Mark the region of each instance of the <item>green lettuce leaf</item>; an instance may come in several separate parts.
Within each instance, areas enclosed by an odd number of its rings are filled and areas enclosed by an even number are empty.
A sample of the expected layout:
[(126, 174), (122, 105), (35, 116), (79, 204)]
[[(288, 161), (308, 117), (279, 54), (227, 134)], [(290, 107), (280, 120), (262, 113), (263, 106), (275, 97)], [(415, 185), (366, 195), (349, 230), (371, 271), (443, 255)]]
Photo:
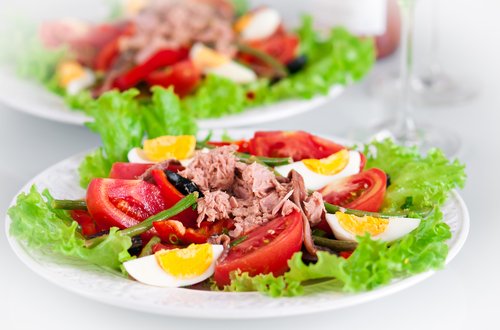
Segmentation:
[(367, 156), (367, 168), (377, 167), (383, 170), (390, 176), (391, 184), (387, 190), (381, 212), (396, 213), (403, 209), (419, 212), (430, 210), (436, 205), (442, 205), (452, 189), (463, 187), (466, 179), (465, 166), (457, 160), (449, 161), (440, 150), (432, 149), (423, 157), (417, 149), (399, 146), (390, 140), (386, 140), (379, 142), (372, 142), (364, 148)]
[(128, 251), (132, 244), (131, 239), (127, 236), (123, 236), (117, 232), (118, 228), (112, 228), (109, 235), (102, 243), (91, 249), (84, 246), (85, 241), (78, 230), (78, 224), (72, 220), (65, 211), (52, 209), (50, 205), (52, 198), (47, 191), (43, 191), (43, 197), (33, 185), (29, 192), (20, 194), (15, 205), (8, 210), (8, 214), (11, 219), (10, 234), (34, 249), (38, 249), (81, 260), (115, 271), (120, 271), (122, 262), (132, 259)]
[(165, 135), (191, 135), (196, 134), (197, 128), (196, 122), (192, 116), (191, 116), (181, 108), (181, 103), (179, 97), (173, 92), (173, 88), (166, 89), (159, 87), (152, 87), (152, 100), (151, 104), (146, 105), (142, 111), (145, 125), (145, 130), (147, 134), (148, 138), (154, 138)]
[(231, 274), (232, 281), (230, 285), (225, 287), (225, 291), (259, 291), (274, 297), (287, 296), (294, 296), (325, 291), (338, 290), (352, 292), (367, 291), (388, 283), (395, 278), (408, 276), (429, 270), (443, 267), (448, 251), (447, 241), (451, 236), (449, 226), (442, 222), (442, 214), (436, 207), (427, 218), (422, 220), (420, 225), (416, 230), (397, 241), (391, 244), (371, 239), (368, 235), (357, 238), (359, 245), (351, 256), (347, 260), (327, 252), (318, 251), (318, 261), (313, 264), (305, 264), (302, 260), (302, 253), (298, 252), (289, 261), (290, 270), (282, 276), (275, 277), (271, 274), (250, 277), (247, 273), (240, 274), (236, 273)]

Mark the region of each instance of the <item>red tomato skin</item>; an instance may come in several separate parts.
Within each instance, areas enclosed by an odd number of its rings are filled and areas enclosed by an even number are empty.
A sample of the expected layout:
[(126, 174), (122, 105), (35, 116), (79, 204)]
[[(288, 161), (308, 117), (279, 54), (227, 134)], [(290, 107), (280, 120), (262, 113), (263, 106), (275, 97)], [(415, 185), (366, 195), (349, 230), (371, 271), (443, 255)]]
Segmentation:
[(160, 243), (156, 243), (152, 248), (152, 250), (153, 254), (159, 251), (164, 250), (170, 250), (179, 248), (179, 246), (178, 245), (166, 244)]
[(92, 180), (88, 186), (86, 199), (88, 212), (97, 223), (101, 223), (109, 228), (114, 226), (121, 229), (130, 227), (167, 208), (159, 190), (156, 186), (147, 182), (139, 180), (106, 179), (98, 178)]
[[(124, 162), (115, 162), (112, 166), (109, 177), (114, 179), (118, 179), (135, 180), (155, 164), (132, 163)], [(181, 165), (169, 165), (166, 169), (171, 171), (176, 172), (183, 170), (185, 168)]]
[(151, 86), (161, 86), (166, 88), (173, 86), (174, 91), (178, 96), (183, 97), (191, 93), (196, 87), (200, 81), (201, 77), (201, 74), (198, 68), (189, 59), (175, 64), (168, 68), (152, 72), (144, 80)]
[[(81, 210), (71, 210), (70, 213), (71, 218), (75, 221), (80, 225), (81, 231), (84, 236), (90, 236), (95, 234), (99, 231), (98, 227), (95, 222), (87, 211)], [(108, 229), (109, 228), (105, 228), (101, 230)]]
[(323, 138), (315, 136), (303, 131), (257, 131), (249, 142), (249, 150), (251, 155), (270, 157), (292, 157), (295, 162), (307, 158), (314, 158), (319, 159), (327, 157), (345, 148), (345, 147)]
[[(164, 172), (158, 169), (152, 170), (152, 175), (153, 179), (160, 191), (164, 201), (165, 205), (169, 208), (171, 207), (181, 200), (185, 196), (177, 190), (168, 180)], [(187, 228), (193, 228), (197, 225), (196, 220), (198, 215), (197, 211), (196, 211), (191, 208), (189, 208), (175, 216), (175, 220), (179, 221)]]
[(164, 220), (160, 221), (153, 222), (153, 225), (156, 230), (158, 235), (162, 241), (171, 244), (179, 244), (186, 233), (186, 229), (180, 221), (172, 220)]
[[(227, 255), (216, 263), (214, 278), (218, 286), (221, 287), (230, 283), (230, 272), (238, 270), (242, 272), (247, 272), (252, 276), (262, 274), (272, 273), (276, 276), (281, 275), (288, 270), (288, 261), (294, 253), (300, 251), (303, 240), (303, 230), (302, 219), (300, 213), (296, 211), (285, 217), (279, 217), (256, 229), (248, 233), (248, 238), (230, 249)], [(267, 243), (263, 241), (270, 230), (275, 230), (277, 234)]]
[[(328, 185), (318, 190), (323, 196), (324, 201), (336, 205), (348, 208), (370, 212), (377, 212), (382, 205), (386, 189), (387, 176), (381, 169), (373, 168), (354, 175), (334, 181)], [(351, 201), (346, 202), (346, 199), (350, 197), (352, 192), (360, 192), (360, 196)]]

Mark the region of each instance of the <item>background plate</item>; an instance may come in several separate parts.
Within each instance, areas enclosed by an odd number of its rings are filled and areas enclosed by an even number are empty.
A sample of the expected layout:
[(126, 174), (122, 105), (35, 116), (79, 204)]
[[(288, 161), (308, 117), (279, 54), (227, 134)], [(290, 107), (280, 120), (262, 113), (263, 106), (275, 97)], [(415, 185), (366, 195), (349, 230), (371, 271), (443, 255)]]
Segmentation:
[[(80, 111), (70, 110), (65, 104), (62, 98), (57, 95), (52, 93), (39, 84), (34, 81), (26, 80), (19, 77), (9, 69), (4, 67), (0, 69), (0, 101), (16, 110), (47, 119), (75, 125), (81, 125), (90, 119)], [(269, 122), (297, 115), (314, 109), (324, 104), (329, 100), (334, 98), (341, 94), (344, 88), (341, 86), (333, 86), (328, 95), (322, 96), (318, 96), (308, 100), (288, 100), (264, 106), (252, 108), (239, 114), (230, 115), (220, 118), (199, 120), (198, 124), (200, 128), (205, 129), (226, 128), (248, 126)]]
[[(160, 288), (148, 286), (135, 281), (123, 278), (92, 265), (27, 248), (23, 243), (8, 235), (11, 220), (7, 216), (6, 221), (7, 236), (11, 246), (17, 255), (31, 270), (55, 284), (65, 289), (95, 300), (117, 306), (152, 313), (193, 318), (208, 318), (225, 319), (274, 317), (304, 314), (337, 309), (362, 303), (383, 297), (409, 287), (431, 276), (435, 272), (431, 271), (407, 278), (395, 280), (389, 284), (373, 291), (355, 294), (336, 292), (328, 292), (309, 296), (289, 298), (270, 298), (258, 293), (241, 293), (209, 292), (178, 288)], [(71, 199), (84, 197), (85, 192), (78, 184), (77, 168), (84, 155), (78, 155), (69, 158), (45, 170), (28, 183), (21, 191), (27, 191), (31, 185), (36, 184), (39, 189), (49, 188), (54, 197)], [(452, 236), (448, 243), (450, 248), (446, 263), (455, 257), (465, 242), (469, 229), (469, 216), (467, 208), (460, 196), (454, 191), (443, 208), (445, 222), (451, 226)], [(253, 130), (230, 130), (228, 133), (235, 138), (247, 137), (252, 134)], [(214, 132), (214, 139), (219, 138), (222, 131)], [(342, 143), (341, 139), (333, 139)]]

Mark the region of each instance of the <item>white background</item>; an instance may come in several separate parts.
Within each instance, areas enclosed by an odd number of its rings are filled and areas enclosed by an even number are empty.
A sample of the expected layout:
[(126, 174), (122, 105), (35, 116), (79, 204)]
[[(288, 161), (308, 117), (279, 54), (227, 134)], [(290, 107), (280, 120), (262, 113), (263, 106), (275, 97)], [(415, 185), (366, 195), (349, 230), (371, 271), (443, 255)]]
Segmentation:
[[(377, 301), (337, 311), (306, 316), (250, 321), (211, 321), (161, 317), (112, 307), (76, 296), (49, 283), (28, 270), (14, 255), (7, 244), (4, 231), (0, 236), (0, 329), (184, 329), (341, 329), (499, 329), (498, 306), (500, 267), (499, 245), (500, 237), (500, 178), (499, 171), (500, 155), (500, 0), (441, 0), (440, 34), (443, 40), (440, 55), (447, 70), (460, 76), (469, 77), (481, 87), (479, 96), (470, 103), (442, 108), (418, 108), (418, 117), (459, 133), (463, 143), (460, 159), (467, 164), (468, 184), (461, 193), (469, 207), (471, 215), (471, 232), (465, 247), (453, 262), (428, 280), (414, 287)], [(0, 105), (0, 219), (5, 213), (8, 205), (15, 194), (29, 179), (50, 165), (73, 154), (99, 145), (98, 138), (84, 128), (63, 125), (31, 117)], [(301, 129), (348, 137), (379, 121), (386, 112), (383, 105), (366, 94), (366, 83), (347, 90), (344, 95), (322, 108), (301, 116), (261, 126), (276, 129)], [(416, 52), (416, 64), (422, 68), (428, 59), (428, 14), (431, 0), (419, 0)], [(51, 13), (53, 1), (32, 1), (31, 12), (43, 11)], [(378, 64), (376, 71), (398, 68), (395, 57)], [(66, 0), (65, 9), (86, 7)], [(18, 6), (31, 2), (17, 1)]]

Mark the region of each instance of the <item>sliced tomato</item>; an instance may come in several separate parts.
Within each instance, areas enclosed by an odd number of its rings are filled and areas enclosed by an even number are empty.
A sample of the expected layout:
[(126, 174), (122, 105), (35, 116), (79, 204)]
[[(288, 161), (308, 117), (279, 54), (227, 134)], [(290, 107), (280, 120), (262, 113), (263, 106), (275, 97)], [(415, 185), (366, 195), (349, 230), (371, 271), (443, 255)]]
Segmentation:
[(121, 229), (130, 227), (167, 208), (159, 188), (152, 184), (144, 181), (138, 180), (104, 179), (98, 178), (92, 180), (88, 187), (86, 199), (88, 211), (92, 217), (100, 226), (109, 228), (115, 226)]
[(154, 71), (163, 67), (170, 66), (184, 60), (188, 57), (188, 50), (184, 48), (176, 50), (168, 49), (160, 50), (143, 63), (132, 68), (122, 75), (117, 77), (113, 82), (113, 87), (123, 91), (133, 87), (150, 75)]
[[(160, 190), (164, 201), (167, 208), (171, 207), (181, 200), (185, 196), (176, 189), (168, 180), (165, 174), (162, 170), (156, 169), (151, 172), (154, 181)], [(196, 226), (196, 220), (198, 215), (196, 211), (191, 208), (189, 208), (175, 216), (175, 220), (180, 221), (184, 226), (188, 228)]]
[(244, 139), (240, 140), (239, 140), (227, 142), (220, 141), (222, 142), (210, 141), (207, 144), (218, 147), (223, 146), (231, 145), (235, 145), (239, 148), (237, 150), (238, 152), (247, 153), (249, 152), (249, 141)]
[[(155, 164), (151, 164), (153, 163), (148, 164), (138, 163), (117, 162), (112, 165), (109, 177), (115, 179), (123, 179), (134, 180), (146, 172), (150, 168)], [(169, 165), (166, 169), (171, 171), (176, 172), (183, 170), (185, 168), (181, 165)]]
[(259, 274), (272, 273), (277, 276), (283, 274), (288, 268), (288, 261), (294, 253), (300, 251), (303, 240), (302, 218), (299, 212), (295, 211), (289, 215), (284, 217), (279, 217), (252, 231), (247, 234), (247, 238), (242, 242), (232, 247), (224, 258), (216, 263), (214, 278), (219, 287), (230, 283), (230, 273), (237, 270), (248, 273), (253, 276)]
[(96, 234), (98, 231), (108, 229), (110, 228), (98, 228), (98, 227), (95, 222), (87, 211), (81, 210), (71, 210), (70, 213), (71, 218), (76, 221), (79, 225), (81, 229), (82, 234), (85, 236), (90, 236)]
[(385, 173), (381, 169), (373, 168), (357, 174), (336, 180), (324, 187), (318, 190), (323, 196), (324, 201), (338, 206), (370, 212), (378, 212), (382, 204), (386, 189), (386, 182), (387, 178)]
[(249, 142), (249, 150), (252, 155), (271, 157), (292, 157), (295, 162), (306, 158), (324, 158), (345, 148), (345, 147), (323, 138), (301, 131), (257, 131)]
[(183, 97), (191, 93), (197, 86), (201, 78), (201, 73), (191, 60), (185, 60), (163, 69), (152, 72), (144, 80), (151, 86), (161, 86), (166, 88), (173, 86), (175, 93), (181, 97)]
[(177, 245), (170, 244), (156, 243), (152, 248), (152, 252), (155, 253), (162, 250), (170, 250), (179, 248), (179, 246)]
[(183, 224), (179, 221), (175, 220), (165, 220), (161, 221), (153, 222), (153, 225), (156, 230), (158, 235), (163, 242), (170, 244), (180, 244), (182, 239), (186, 233), (186, 229)]

